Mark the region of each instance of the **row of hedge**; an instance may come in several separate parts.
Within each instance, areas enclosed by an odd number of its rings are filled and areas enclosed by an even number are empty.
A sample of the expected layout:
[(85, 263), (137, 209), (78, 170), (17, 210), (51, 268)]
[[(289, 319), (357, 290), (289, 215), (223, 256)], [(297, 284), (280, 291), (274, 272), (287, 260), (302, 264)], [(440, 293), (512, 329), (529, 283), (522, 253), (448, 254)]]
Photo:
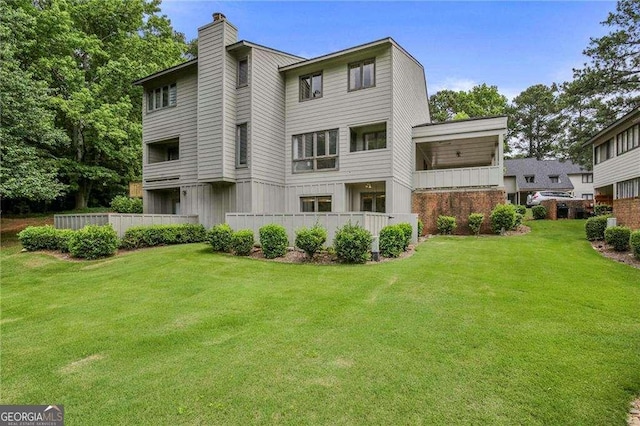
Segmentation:
[[(526, 207), (524, 206), (509, 204), (499, 204), (493, 209), (489, 218), (492, 232), (499, 234), (516, 229), (520, 226), (526, 212)], [(448, 235), (453, 233), (457, 227), (456, 217), (440, 215), (435, 223), (439, 233), (444, 235)], [(471, 213), (468, 218), (468, 225), (472, 233), (478, 235), (484, 221), (484, 214), (480, 213)], [(543, 206), (539, 206), (542, 210), (542, 218), (546, 217), (546, 210)]]
[(586, 236), (589, 241), (599, 241), (603, 240), (616, 251), (624, 252), (630, 249), (636, 258), (640, 259), (640, 230), (633, 231), (629, 228), (624, 226), (614, 226), (607, 228), (607, 219), (611, 216), (607, 215), (602, 215), (589, 218), (585, 224), (585, 230)]
[(114, 255), (118, 248), (131, 249), (154, 246), (200, 242), (205, 241), (207, 236), (205, 228), (201, 225), (191, 224), (178, 224), (174, 225), (164, 225), (142, 226), (129, 228), (125, 233), (122, 239), (118, 238), (114, 229), (109, 225), (101, 226), (89, 225), (79, 230), (57, 229), (49, 225), (34, 227), (28, 227), (19, 233), (18, 237), (22, 245), (27, 251), (45, 250), (53, 250), (70, 253), (74, 257), (88, 259), (95, 259)]

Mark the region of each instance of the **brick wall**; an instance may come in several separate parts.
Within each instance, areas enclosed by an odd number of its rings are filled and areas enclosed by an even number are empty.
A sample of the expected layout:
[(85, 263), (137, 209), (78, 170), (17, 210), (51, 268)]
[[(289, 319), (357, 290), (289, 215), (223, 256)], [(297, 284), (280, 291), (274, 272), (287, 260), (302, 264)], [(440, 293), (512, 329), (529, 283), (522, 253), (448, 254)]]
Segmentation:
[(456, 217), (457, 225), (456, 234), (467, 234), (471, 232), (468, 226), (468, 216), (472, 213), (482, 213), (486, 216), (480, 232), (485, 233), (491, 233), (489, 217), (494, 207), (505, 202), (505, 190), (477, 190), (444, 192), (414, 191), (412, 198), (412, 212), (417, 214), (424, 224), (424, 234), (433, 234), (438, 233), (436, 223), (438, 216), (443, 215)]
[(557, 220), (557, 207), (558, 203), (564, 204), (568, 209), (568, 219), (575, 219), (577, 216), (579, 211), (583, 211), (583, 218), (587, 218), (592, 211), (591, 202), (590, 200), (569, 200), (565, 201), (553, 200), (545, 200), (540, 203), (547, 209), (547, 214), (546, 218), (552, 220)]
[(640, 228), (640, 198), (636, 197), (637, 198), (630, 198), (613, 200), (613, 216), (616, 217), (618, 225), (623, 225), (635, 230)]

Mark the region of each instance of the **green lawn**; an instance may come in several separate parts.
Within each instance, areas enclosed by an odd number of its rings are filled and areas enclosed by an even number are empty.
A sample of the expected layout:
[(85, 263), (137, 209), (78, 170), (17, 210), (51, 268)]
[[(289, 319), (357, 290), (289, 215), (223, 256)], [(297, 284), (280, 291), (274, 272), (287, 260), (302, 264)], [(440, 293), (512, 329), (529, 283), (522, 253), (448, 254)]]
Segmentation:
[(95, 262), (64, 262), (44, 254), (18, 253), (18, 246), (2, 249), (1, 334), (1, 404), (64, 404), (68, 424), (429, 424), (625, 425), (629, 402), (640, 393), (640, 270), (602, 258), (584, 239), (584, 221), (529, 222), (534, 230), (529, 235), (506, 237), (436, 237), (421, 244), (413, 257), (376, 265), (342, 266), (290, 265), (212, 254), (204, 244), (149, 249)]

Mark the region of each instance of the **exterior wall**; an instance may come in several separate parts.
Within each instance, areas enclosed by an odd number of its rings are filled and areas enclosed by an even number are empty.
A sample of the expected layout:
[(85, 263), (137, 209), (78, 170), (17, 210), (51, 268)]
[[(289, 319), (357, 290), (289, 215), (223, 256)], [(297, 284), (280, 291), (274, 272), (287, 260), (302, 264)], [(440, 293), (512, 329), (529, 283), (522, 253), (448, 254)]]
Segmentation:
[[(146, 98), (143, 102), (142, 132), (143, 146), (143, 187), (148, 190), (152, 189), (174, 187), (181, 184), (195, 183), (197, 179), (197, 173), (194, 165), (196, 161), (197, 149), (197, 75), (194, 67), (170, 81), (147, 86), (145, 89), (170, 83), (176, 81), (177, 99), (176, 106), (148, 112)], [(161, 162), (149, 164), (148, 144), (173, 138), (179, 138), (179, 160)]]
[(344, 212), (349, 211), (345, 186), (342, 182), (323, 182), (320, 183), (292, 185), (287, 185), (285, 189), (285, 211), (291, 213), (297, 213), (301, 211), (300, 202), (300, 197), (307, 196), (332, 195), (332, 208), (333, 212)]
[(592, 211), (590, 205), (590, 201), (584, 200), (585, 201), (574, 200), (562, 201), (559, 203), (558, 200), (545, 200), (540, 203), (546, 208), (547, 212), (546, 218), (550, 220), (558, 220), (558, 204), (561, 204), (568, 208), (566, 220), (567, 219), (586, 218)]
[[(392, 46), (392, 92), (393, 112), (391, 129), (387, 129), (388, 134), (393, 156), (393, 177), (400, 184), (411, 189), (413, 183), (413, 167), (415, 155), (412, 137), (412, 127), (430, 122), (429, 107), (427, 96), (424, 69), (399, 48)], [(387, 204), (387, 211), (392, 211), (398, 208), (395, 204)], [(405, 208), (409, 206), (411, 197), (407, 197)]]
[[(388, 135), (392, 124), (391, 110), (392, 106), (391, 95), (391, 49), (388, 45), (376, 49), (356, 53), (346, 58), (338, 59), (288, 71), (286, 75), (285, 179), (287, 184), (296, 187), (308, 185), (305, 190), (294, 189), (288, 192), (287, 202), (290, 207), (291, 192), (302, 192), (308, 195), (321, 194), (312, 190), (319, 181), (328, 184), (384, 180), (392, 177), (391, 148), (393, 144), (388, 136), (387, 148), (369, 151), (350, 152), (350, 127), (386, 122)], [(339, 128), (338, 170), (301, 173), (292, 173), (292, 135)], [(376, 80), (375, 87), (349, 92), (347, 63), (375, 57)], [(299, 77), (307, 73), (323, 70), (323, 94), (321, 98), (305, 101), (299, 101)], [(345, 205), (344, 200), (334, 200), (334, 211), (344, 211)], [(293, 211), (299, 211), (297, 204)]]
[(456, 216), (457, 225), (456, 234), (467, 234), (471, 232), (468, 226), (468, 218), (471, 213), (483, 213), (485, 217), (481, 230), (482, 233), (491, 233), (489, 218), (491, 212), (496, 205), (504, 203), (506, 193), (501, 189), (494, 189), (490, 190), (448, 191), (437, 192), (433, 191), (415, 191), (412, 198), (413, 212), (418, 214), (424, 225), (424, 234), (434, 234), (438, 232), (436, 224), (439, 215)]
[(617, 224), (626, 226), (634, 230), (640, 230), (640, 198), (627, 198), (625, 199), (619, 199), (613, 200), (613, 216), (615, 216), (617, 220)]
[(235, 175), (236, 71), (237, 63), (231, 54), (226, 51), (226, 46), (237, 41), (237, 29), (225, 20), (220, 20), (199, 28), (198, 33), (199, 52), (198, 61), (198, 112), (197, 117), (198, 159), (197, 166), (198, 178), (200, 182), (229, 181), (235, 181)]
[(598, 188), (609, 185), (614, 185), (614, 191), (616, 190), (615, 183), (635, 178), (640, 176), (640, 148), (637, 148), (617, 156), (614, 151), (614, 157), (599, 164), (594, 165), (594, 180), (593, 184), (594, 188)]
[(225, 212), (235, 209), (236, 205), (236, 189), (235, 185), (227, 184), (193, 184), (193, 185), (182, 186), (180, 196), (180, 214), (198, 215), (202, 224), (207, 228), (224, 221)]
[(71, 229), (76, 230), (88, 225), (111, 225), (117, 233), (118, 237), (122, 237), (127, 229), (136, 226), (145, 226), (165, 224), (198, 224), (198, 216), (192, 215), (172, 215), (122, 214), (109, 213), (107, 214), (98, 214), (54, 215), (54, 226), (59, 229)]
[(571, 182), (574, 187), (573, 192), (574, 196), (577, 197), (582, 198), (583, 194), (589, 194), (594, 195), (594, 187), (593, 183), (582, 183), (582, 174), (569, 174), (568, 176)]

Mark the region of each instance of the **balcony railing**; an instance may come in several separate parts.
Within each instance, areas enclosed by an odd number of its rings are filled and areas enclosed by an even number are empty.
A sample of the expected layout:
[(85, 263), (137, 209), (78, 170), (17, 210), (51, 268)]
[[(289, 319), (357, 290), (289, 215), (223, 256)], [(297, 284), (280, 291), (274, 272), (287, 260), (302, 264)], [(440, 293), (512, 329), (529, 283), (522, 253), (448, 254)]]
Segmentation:
[(413, 176), (414, 188), (419, 189), (469, 188), (480, 187), (494, 187), (503, 185), (503, 176), (502, 167), (498, 166), (487, 166), (483, 167), (471, 167), (421, 171), (414, 171)]

